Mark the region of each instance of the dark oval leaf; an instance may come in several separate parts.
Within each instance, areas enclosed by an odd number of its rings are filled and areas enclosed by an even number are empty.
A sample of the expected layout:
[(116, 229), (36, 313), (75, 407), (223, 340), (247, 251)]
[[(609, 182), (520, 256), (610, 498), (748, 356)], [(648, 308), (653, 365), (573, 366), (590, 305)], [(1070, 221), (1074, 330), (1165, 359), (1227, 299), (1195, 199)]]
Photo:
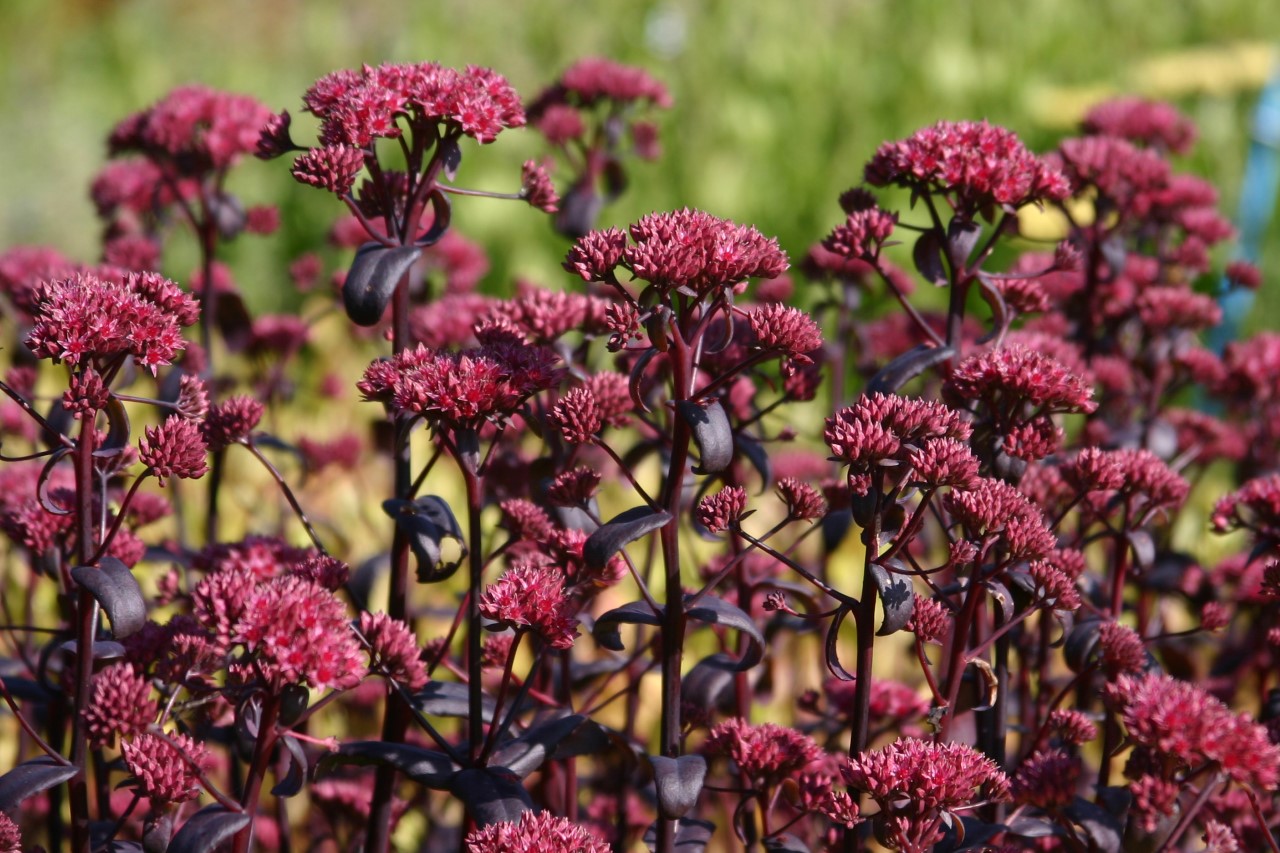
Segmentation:
[(523, 813), (534, 809), (532, 799), (519, 780), (514, 774), (502, 768), (463, 769), (455, 775), (450, 791), (466, 805), (478, 827), (484, 827), (494, 823), (518, 820)]
[(658, 350), (653, 347), (643, 352), (633, 365), (629, 374), (629, 393), (632, 400), (638, 410), (646, 414), (651, 411), (644, 401), (640, 389), (641, 380), (645, 370), (652, 359), (658, 354)]
[(50, 757), (44, 756), (18, 765), (0, 777), (0, 812), (12, 812), (24, 800), (34, 795), (66, 782), (76, 775), (77, 769), (74, 765), (61, 763)]
[(1130, 545), (1134, 558), (1134, 565), (1140, 572), (1146, 572), (1154, 565), (1156, 553), (1155, 544), (1150, 532), (1144, 529), (1126, 531), (1126, 537)]
[(681, 680), (681, 700), (700, 708), (719, 710), (728, 714), (735, 708), (737, 660), (729, 654), (720, 652), (699, 660)]
[(214, 324), (219, 331), (228, 349), (234, 352), (244, 351), (252, 339), (252, 318), (241, 294), (233, 291), (221, 291), (217, 293), (214, 315)]
[(612, 744), (599, 725), (582, 714), (571, 714), (537, 724), (520, 736), (506, 743), (493, 752), (490, 764), (503, 767), (522, 779), (539, 768), (547, 761), (600, 752), (609, 748)]
[(448, 137), (439, 141), (436, 154), (441, 160), (443, 172), (450, 182), (456, 179), (457, 170), (461, 163), (462, 153), (458, 140), (454, 137)]
[(756, 470), (761, 479), (761, 488), (759, 494), (763, 494), (773, 485), (773, 478), (771, 462), (768, 454), (763, 445), (753, 437), (741, 432), (735, 439), (735, 446), (747, 459)]
[(606, 162), (602, 175), (605, 198), (606, 202), (612, 202), (623, 194), (628, 184), (626, 172), (620, 160), (616, 158), (609, 158)]
[(415, 245), (390, 247), (374, 242), (364, 244), (358, 249), (343, 285), (343, 298), (347, 314), (352, 321), (361, 326), (373, 326), (379, 322), (400, 280), (421, 255), (421, 249)]
[(934, 366), (947, 360), (956, 353), (952, 346), (935, 346), (931, 344), (921, 344), (895, 358), (876, 373), (868, 383), (865, 390), (865, 394), (882, 393), (889, 394), (895, 392), (912, 379)]
[(835, 677), (843, 681), (855, 681), (855, 676), (842, 667), (838, 655), (838, 638), (839, 630), (844, 620), (850, 614), (849, 606), (841, 606), (833, 616), (827, 630), (824, 647), (824, 662), (830, 673)]
[(1000, 608), (1000, 625), (1009, 622), (1015, 614), (1015, 607), (1013, 595), (1005, 584), (996, 580), (989, 580), (984, 583), (990, 594)]
[(914, 245), (912, 254), (914, 263), (917, 270), (926, 280), (938, 286), (950, 284), (943, 258), (943, 245), (935, 230), (931, 229), (922, 233)]
[[(455, 573), (467, 555), (467, 550), (460, 525), (447, 502), (435, 495), (426, 495), (411, 501), (396, 499), (384, 501), (383, 509), (395, 522), (399, 530), (406, 536), (417, 563), (416, 578), (421, 583), (436, 583), (447, 579)], [(456, 559), (443, 559), (442, 543), (446, 538), (458, 542), (459, 552)]]
[(297, 739), (286, 734), (280, 740), (290, 757), (288, 769), (286, 776), (278, 780), (270, 792), (272, 796), (288, 798), (295, 796), (300, 793), (305, 782), (308, 769), (308, 763), (304, 752)]
[(801, 839), (789, 832), (778, 836), (770, 836), (763, 840), (764, 849), (770, 853), (811, 853), (811, 848)]
[(913, 612), (914, 600), (912, 585), (908, 579), (892, 574), (882, 566), (873, 563), (871, 566), (872, 574), (880, 599), (884, 614), (884, 619), (876, 634), (880, 636), (885, 636), (896, 632), (905, 627)]
[(625, 647), (621, 639), (620, 624), (641, 624), (655, 626), (662, 625), (665, 608), (659, 607), (656, 612), (646, 601), (631, 602), (609, 611), (597, 618), (591, 634), (600, 645), (613, 651), (623, 651)]
[[(711, 840), (715, 830), (715, 824), (708, 821), (689, 818), (681, 818), (676, 823), (675, 849), (682, 853), (702, 853)], [(650, 851), (656, 851), (658, 826), (656, 822), (646, 829), (642, 841)]]
[(1064, 810), (1066, 815), (1083, 829), (1089, 842), (1089, 850), (1098, 853), (1118, 853), (1122, 850), (1121, 841), (1124, 831), (1124, 825), (1117, 817), (1101, 807), (1078, 796)]
[(593, 229), (603, 205), (603, 200), (595, 190), (591, 176), (587, 174), (562, 195), (554, 221), (554, 227), (557, 232), (572, 239), (577, 239), (587, 235)]
[(1064, 658), (1069, 668), (1076, 673), (1083, 671), (1088, 665), (1099, 640), (1102, 622), (1098, 619), (1090, 619), (1077, 623), (1068, 635), (1064, 645)]
[[(469, 698), (467, 685), (458, 682), (432, 681), (411, 696), (412, 706), (421, 713), (432, 716), (455, 717), (465, 717), (469, 715)], [(495, 704), (492, 697), (485, 694), (482, 698), (482, 712), (485, 722), (491, 722)]]
[[(96, 662), (105, 662), (124, 658), (126, 653), (124, 646), (118, 642), (110, 640), (97, 640), (92, 647), (92, 656)], [(78, 654), (78, 644), (76, 640), (68, 640), (58, 645), (58, 650), (73, 657)]]
[(694, 469), (699, 474), (717, 473), (726, 469), (732, 461), (734, 444), (733, 433), (727, 414), (717, 399), (704, 402), (683, 400), (676, 403), (677, 414), (690, 426), (694, 443), (699, 453), (699, 467)]
[(209, 853), (250, 824), (251, 816), (247, 813), (230, 811), (220, 805), (215, 804), (202, 809), (187, 820), (175, 835), (168, 848), (166, 853)]
[(657, 795), (659, 816), (668, 819), (682, 818), (694, 805), (702, 789), (707, 770), (706, 760), (702, 755), (691, 754), (674, 758), (662, 756), (647, 756), (651, 766)]
[(147, 621), (146, 604), (140, 586), (129, 568), (119, 559), (105, 555), (99, 562), (99, 567), (81, 566), (73, 567), (70, 573), (77, 584), (89, 591), (101, 606), (110, 621), (114, 637), (121, 639), (126, 638), (141, 630)]
[(317, 767), (318, 773), (334, 765), (372, 765), (392, 767), (417, 782), (435, 790), (446, 790), (459, 770), (447, 754), (417, 746), (383, 741), (358, 741), (342, 744), (337, 751), (326, 754), (319, 761)]
[(749, 647), (735, 667), (737, 671), (743, 671), (756, 665), (763, 658), (764, 638), (759, 628), (749, 615), (736, 606), (714, 596), (704, 595), (685, 612), (688, 618), (711, 625), (719, 625), (736, 629), (751, 640)]
[(592, 570), (599, 571), (604, 568), (610, 558), (628, 544), (665, 526), (672, 518), (669, 513), (646, 506), (640, 506), (624, 511), (602, 525), (589, 536), (583, 546), (584, 563)]
[(966, 264), (983, 232), (980, 224), (971, 220), (965, 221), (957, 217), (952, 219), (948, 226), (947, 233), (947, 248), (954, 265), (958, 267)]

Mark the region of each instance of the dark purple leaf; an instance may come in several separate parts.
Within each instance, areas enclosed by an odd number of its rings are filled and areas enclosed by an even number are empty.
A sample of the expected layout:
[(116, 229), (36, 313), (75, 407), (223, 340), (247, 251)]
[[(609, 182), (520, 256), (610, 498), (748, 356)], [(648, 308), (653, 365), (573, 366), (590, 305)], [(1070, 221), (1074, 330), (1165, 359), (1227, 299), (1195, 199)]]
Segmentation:
[[(703, 853), (715, 832), (715, 824), (708, 821), (690, 818), (681, 818), (676, 823), (675, 849), (681, 853)], [(646, 829), (642, 841), (650, 851), (656, 850), (657, 843), (658, 827), (656, 822)]]
[(821, 520), (821, 535), (824, 552), (828, 555), (835, 551), (844, 540), (852, 526), (853, 519), (851, 513), (847, 511), (834, 510), (827, 513)]
[[(469, 713), (469, 702), (468, 685), (457, 682), (431, 681), (423, 688), (411, 696), (412, 706), (421, 713), (431, 716), (454, 717), (467, 717)], [(482, 699), (482, 712), (485, 722), (491, 721), (495, 705), (492, 697), (484, 695)]]
[(682, 818), (694, 805), (701, 791), (707, 772), (706, 760), (701, 755), (691, 754), (674, 758), (662, 756), (648, 756), (648, 761), (651, 766), (657, 795), (659, 816), (668, 819)]
[(605, 202), (613, 202), (624, 193), (628, 183), (626, 172), (621, 162), (616, 158), (609, 158), (606, 162), (602, 174)]
[(436, 157), (440, 158), (443, 173), (450, 182), (454, 181), (462, 159), (462, 151), (456, 137), (451, 136), (440, 140), (437, 145)]
[(931, 229), (922, 233), (913, 246), (913, 261), (918, 272), (928, 281), (938, 286), (944, 286), (950, 283), (943, 260), (943, 245), (935, 230)]
[(42, 469), (37, 482), (37, 497), (42, 508), (51, 514), (59, 516), (66, 516), (72, 514), (72, 509), (53, 502), (49, 492), (51, 475), (57, 463), (71, 452), (71, 448), (62, 447), (52, 453)]
[(801, 839), (789, 832), (778, 836), (771, 836), (764, 839), (763, 844), (766, 853), (811, 853), (811, 848)]
[(946, 346), (935, 346), (931, 344), (921, 344), (895, 358), (877, 372), (868, 383), (865, 390), (865, 394), (881, 393), (890, 394), (895, 392), (912, 379), (929, 369), (951, 358), (955, 353), (954, 347)]
[(759, 494), (763, 494), (773, 483), (772, 467), (769, 455), (762, 444), (751, 436), (741, 432), (736, 438), (735, 445), (738, 451), (742, 453), (756, 470), (761, 479), (761, 488)]
[(1030, 816), (1023, 813), (1006, 823), (1006, 831), (1017, 836), (1028, 838), (1039, 838), (1052, 836), (1060, 832), (1051, 820), (1044, 816)]
[(400, 281), (421, 255), (421, 249), (414, 245), (389, 247), (376, 242), (364, 243), (358, 250), (343, 285), (343, 299), (348, 316), (356, 325), (373, 326), (379, 322)]
[(335, 765), (384, 766), (393, 768), (413, 780), (429, 788), (440, 790), (447, 790), (459, 770), (447, 754), (414, 745), (381, 741), (357, 741), (342, 744), (337, 751), (325, 754), (318, 763), (316, 772), (321, 772)]
[(247, 813), (230, 811), (220, 805), (215, 804), (207, 807), (196, 813), (186, 821), (176, 834), (167, 849), (167, 853), (209, 853), (217, 848), (222, 843), (229, 840), (239, 831), (249, 825), (252, 817)]
[(587, 174), (562, 195), (554, 221), (554, 228), (558, 233), (575, 240), (587, 235), (594, 227), (604, 203), (602, 198), (595, 190), (591, 176)]
[(256, 694), (248, 694), (237, 704), (232, 729), (235, 739), (234, 743), (241, 760), (251, 761), (259, 734), (263, 710), (261, 697)]
[(982, 233), (981, 225), (972, 221), (963, 221), (958, 218), (953, 218), (947, 228), (947, 245), (949, 256), (956, 267), (966, 265), (969, 258), (978, 242)]
[[(126, 651), (121, 643), (110, 640), (97, 640), (92, 647), (92, 655), (96, 663), (103, 663), (121, 659), (125, 657)], [(78, 654), (78, 644), (76, 640), (66, 640), (58, 646), (59, 650), (73, 657)]]
[(637, 409), (644, 413), (650, 412), (649, 407), (645, 404), (641, 392), (641, 382), (645, 369), (653, 358), (658, 354), (658, 350), (653, 347), (644, 351), (636, 360), (629, 373), (629, 394)]
[(1134, 558), (1134, 567), (1141, 572), (1147, 571), (1154, 565), (1156, 553), (1155, 544), (1150, 532), (1144, 529), (1126, 531), (1126, 537), (1132, 550)]
[(712, 595), (704, 595), (694, 604), (686, 610), (686, 616), (690, 619), (712, 625), (734, 628), (750, 639), (751, 643), (741, 659), (736, 665), (737, 671), (744, 671), (756, 665), (763, 658), (764, 638), (759, 628), (749, 615), (736, 606)]
[(700, 660), (681, 680), (681, 700), (698, 708), (715, 709), (729, 714), (735, 708), (737, 660), (727, 653), (718, 652)]
[(640, 506), (622, 512), (601, 526), (588, 537), (583, 546), (583, 555), (586, 566), (595, 571), (601, 571), (610, 559), (628, 544), (665, 526), (672, 518), (669, 513), (646, 506)]
[(732, 463), (734, 442), (733, 431), (726, 413), (719, 401), (714, 399), (703, 403), (695, 401), (684, 400), (676, 403), (676, 411), (691, 429), (693, 441), (699, 452), (699, 467), (694, 469), (696, 473), (703, 474), (716, 473), (724, 470)]
[(450, 788), (451, 792), (466, 805), (479, 828), (495, 823), (519, 820), (521, 813), (535, 809), (532, 800), (516, 775), (501, 768), (463, 769), (455, 775)]
[(108, 423), (107, 436), (95, 450), (94, 456), (100, 458), (109, 458), (120, 454), (124, 448), (131, 445), (131, 425), (124, 402), (111, 395), (104, 410)]
[(126, 846), (137, 842), (122, 842), (114, 840), (104, 843), (108, 834), (118, 830), (114, 821), (102, 821), (91, 824), (90, 835), (92, 849), (101, 853), (123, 853), (128, 850), (141, 850), (145, 853), (166, 853), (174, 832), (174, 813), (164, 813), (157, 816), (150, 816), (144, 825), (142, 844), (135, 847)]
[(541, 767), (546, 761), (602, 752), (611, 746), (610, 740), (599, 725), (582, 714), (572, 714), (536, 724), (519, 737), (504, 744), (493, 752), (488, 765), (505, 768), (522, 779)]
[(833, 616), (827, 630), (824, 647), (824, 662), (829, 672), (835, 677), (843, 681), (854, 681), (856, 677), (841, 666), (838, 654), (838, 638), (839, 630), (844, 620), (850, 614), (849, 606), (841, 606)]
[(1083, 671), (1090, 663), (1099, 640), (1102, 622), (1098, 619), (1089, 619), (1076, 624), (1067, 637), (1064, 647), (1064, 658), (1069, 668), (1076, 673)]
[(242, 232), (245, 226), (247, 217), (243, 205), (235, 195), (223, 192), (209, 192), (203, 194), (209, 214), (220, 236), (225, 240), (232, 240)]
[(308, 764), (306, 756), (298, 740), (290, 735), (285, 735), (279, 739), (289, 756), (289, 764), (286, 776), (278, 780), (270, 792), (272, 796), (287, 798), (295, 796), (300, 793), (305, 783), (308, 769)]
[(884, 619), (876, 634), (880, 636), (885, 636), (896, 632), (905, 627), (913, 612), (914, 600), (912, 585), (908, 579), (892, 574), (882, 566), (872, 563), (871, 569), (874, 582), (878, 591), (884, 615)]
[(18, 765), (0, 777), (0, 812), (13, 812), (21, 802), (34, 795), (66, 782), (76, 775), (77, 769), (73, 764), (59, 762), (48, 756), (43, 756)]
[(1124, 833), (1124, 822), (1102, 807), (1077, 796), (1064, 810), (1066, 816), (1083, 829), (1089, 843), (1088, 849), (1097, 853), (1119, 853), (1122, 849), (1122, 837)]
[(252, 340), (252, 318), (240, 293), (232, 291), (219, 291), (217, 295), (214, 316), (214, 324), (219, 331), (228, 349), (234, 352), (242, 352)]
[[(448, 503), (437, 495), (421, 496), (413, 501), (395, 499), (384, 501), (383, 509), (395, 522), (397, 527), (407, 538), (417, 564), (416, 576), (419, 583), (433, 583), (445, 580), (453, 575), (466, 557), (467, 551), (461, 528)], [(459, 551), (456, 559), (444, 559), (442, 545), (446, 538), (457, 542)]]
[(979, 275), (979, 286), (980, 294), (991, 309), (993, 322), (991, 331), (979, 339), (979, 343), (985, 343), (998, 338), (1006, 333), (1014, 317), (1001, 292), (987, 276)]
[(41, 683), (35, 680), (16, 676), (3, 676), (0, 680), (9, 694), (20, 703), (46, 704), (54, 698), (55, 694)]
[(664, 617), (664, 608), (660, 607), (655, 611), (646, 601), (635, 601), (610, 610), (596, 619), (592, 634), (596, 641), (605, 648), (614, 651), (623, 651), (625, 647), (621, 638), (620, 625), (625, 624), (639, 624), (655, 626), (661, 625)]
[(110, 621), (113, 634), (118, 639), (127, 638), (143, 628), (147, 621), (146, 603), (139, 585), (131, 570), (119, 559), (105, 555), (99, 562), (99, 567), (81, 566), (72, 567), (70, 574), (76, 583), (91, 593), (101, 606)]
[(1016, 609), (1014, 603), (1013, 595), (1005, 584), (996, 580), (989, 580), (984, 583), (991, 596), (997, 603), (1000, 609), (1000, 624), (1008, 623), (1013, 617)]

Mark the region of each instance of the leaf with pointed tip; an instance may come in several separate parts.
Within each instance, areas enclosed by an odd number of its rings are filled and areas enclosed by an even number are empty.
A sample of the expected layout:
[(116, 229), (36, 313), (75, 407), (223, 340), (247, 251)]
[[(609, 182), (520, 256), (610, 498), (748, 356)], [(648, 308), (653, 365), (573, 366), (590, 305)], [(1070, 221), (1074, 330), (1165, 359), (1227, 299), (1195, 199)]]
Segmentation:
[(943, 260), (943, 245), (935, 230), (931, 229), (922, 233), (915, 243), (912, 252), (914, 264), (918, 272), (928, 281), (937, 286), (943, 286), (949, 284), (949, 280)]
[(628, 544), (665, 526), (673, 518), (669, 513), (646, 506), (639, 506), (622, 512), (593, 532), (586, 540), (583, 547), (583, 555), (586, 565), (594, 571), (601, 571), (611, 558)]
[[(92, 655), (95, 662), (101, 663), (120, 659), (126, 656), (126, 650), (121, 643), (110, 640), (97, 640), (92, 647)], [(76, 640), (66, 640), (58, 646), (59, 650), (73, 657), (78, 654), (78, 644)]]
[[(675, 843), (673, 848), (680, 853), (703, 853), (715, 832), (716, 825), (708, 821), (690, 818), (681, 818), (676, 823)], [(646, 829), (642, 841), (650, 851), (656, 851), (658, 832), (658, 825), (656, 821)]]
[(452, 182), (456, 179), (456, 175), (462, 159), (462, 150), (455, 137), (446, 137), (438, 142), (436, 156), (441, 160), (442, 170), (448, 180)]
[(317, 764), (317, 773), (336, 765), (371, 765), (391, 767), (413, 780), (429, 788), (446, 791), (459, 769), (445, 753), (408, 744), (379, 741), (357, 741), (342, 744), (338, 749), (323, 756)]
[(707, 624), (733, 628), (737, 630), (751, 641), (741, 660), (737, 662), (735, 667), (737, 671), (744, 671), (756, 665), (763, 658), (764, 638), (758, 626), (747, 613), (736, 606), (714, 596), (704, 595), (692, 606), (687, 608), (686, 613), (687, 618)]
[(871, 567), (873, 579), (878, 592), (884, 615), (883, 622), (875, 634), (885, 636), (896, 632), (905, 627), (912, 614), (914, 606), (914, 597), (911, 583), (908, 579), (892, 574), (882, 566), (873, 563)]
[(881, 393), (890, 394), (895, 392), (908, 382), (925, 371), (951, 358), (956, 352), (952, 346), (937, 346), (930, 344), (921, 344), (895, 358), (877, 372), (868, 383), (865, 390), (865, 394)]
[(659, 817), (667, 819), (682, 818), (695, 804), (703, 786), (707, 770), (707, 764), (703, 755), (691, 754), (674, 758), (662, 756), (647, 756), (653, 775), (657, 796)]
[(620, 625), (625, 624), (639, 624), (657, 626), (662, 624), (665, 608), (659, 606), (656, 611), (646, 601), (634, 601), (613, 609), (598, 617), (592, 629), (592, 635), (601, 646), (612, 651), (623, 651), (625, 647), (621, 638)]
[(18, 765), (0, 777), (0, 812), (12, 812), (24, 800), (34, 795), (66, 782), (76, 775), (77, 769), (73, 764), (59, 762), (49, 756), (43, 756)]
[(957, 267), (967, 264), (969, 258), (982, 234), (982, 229), (981, 225), (970, 220), (966, 221), (957, 217), (952, 219), (948, 226), (947, 233), (947, 247), (949, 256)]
[(618, 158), (610, 157), (605, 163), (602, 175), (605, 199), (607, 203), (615, 200), (623, 194), (628, 184), (626, 172), (622, 163)]
[(762, 444), (753, 437), (741, 432), (736, 438), (735, 446), (747, 459), (755, 469), (761, 478), (761, 488), (758, 494), (762, 494), (769, 489), (773, 482), (773, 475), (770, 457)]
[(811, 848), (801, 839), (791, 833), (785, 833), (781, 835), (767, 837), (763, 841), (764, 850), (768, 853), (811, 853)]
[(980, 294), (991, 309), (993, 323), (991, 331), (979, 339), (980, 344), (1001, 338), (1008, 330), (1010, 324), (1014, 318), (1002, 293), (993, 280), (984, 275), (979, 275), (979, 286)]
[(997, 580), (989, 580), (984, 583), (989, 592), (1000, 608), (1000, 624), (1008, 623), (1013, 617), (1016, 611), (1013, 595), (1005, 584)]
[(1052, 836), (1060, 832), (1049, 818), (1042, 816), (1031, 816), (1024, 814), (1020, 814), (1007, 822), (1006, 831), (1014, 835), (1027, 838), (1039, 838)]
[(2, 676), (0, 680), (9, 694), (21, 703), (45, 704), (54, 699), (56, 694), (38, 681), (17, 676)]
[(401, 279), (421, 255), (422, 250), (416, 246), (385, 246), (376, 242), (362, 244), (357, 252), (343, 284), (344, 305), (349, 318), (359, 326), (373, 326), (379, 322)]
[[(468, 686), (458, 682), (432, 681), (411, 696), (412, 706), (421, 713), (432, 716), (451, 717), (467, 717), (469, 713), (469, 701)], [(495, 706), (493, 698), (485, 694), (482, 699), (482, 714), (485, 722), (491, 722)]]
[(234, 291), (220, 291), (217, 297), (213, 321), (228, 349), (233, 352), (242, 352), (252, 340), (252, 318), (241, 294)]
[(307, 758), (297, 738), (285, 734), (280, 740), (283, 744), (290, 758), (287, 772), (284, 778), (280, 778), (270, 792), (272, 796), (287, 798), (293, 797), (300, 793), (305, 783), (308, 767)]
[(1144, 529), (1128, 530), (1126, 536), (1134, 557), (1134, 567), (1141, 572), (1146, 572), (1155, 564), (1156, 551), (1155, 544), (1150, 532)]
[(1124, 834), (1124, 823), (1105, 809), (1080, 797), (1076, 797), (1064, 810), (1065, 815), (1083, 829), (1089, 843), (1088, 849), (1100, 853), (1119, 853), (1122, 849), (1122, 838)]
[(451, 792), (466, 805), (479, 828), (495, 823), (519, 820), (521, 813), (535, 809), (532, 800), (516, 775), (502, 768), (463, 769), (456, 774), (450, 787)]
[[(436, 583), (447, 579), (455, 573), (468, 553), (461, 528), (448, 503), (437, 495), (426, 495), (413, 500), (392, 499), (383, 502), (383, 511), (394, 520), (398, 529), (407, 537), (417, 563), (416, 576), (419, 583)], [(459, 552), (456, 559), (444, 559), (442, 545), (445, 538), (458, 542)]]
[(715, 709), (729, 714), (735, 706), (737, 660), (727, 653), (719, 652), (699, 660), (681, 680), (681, 700), (695, 707), (706, 709)]
[(131, 446), (131, 428), (127, 410), (123, 402), (114, 396), (110, 396), (104, 411), (108, 421), (108, 428), (106, 437), (100, 445), (94, 450), (94, 456), (98, 458), (108, 458), (113, 457), (121, 453), (125, 447)]
[(53, 452), (43, 467), (37, 482), (37, 497), (42, 509), (51, 514), (58, 516), (67, 516), (72, 514), (72, 510), (53, 502), (49, 492), (51, 476), (55, 467), (60, 460), (70, 453), (72, 448), (62, 447)]
[(659, 352), (655, 347), (646, 350), (638, 357), (630, 370), (628, 388), (631, 399), (637, 409), (643, 413), (647, 413), (651, 411), (645, 403), (641, 394), (640, 387), (644, 372), (650, 362)]
[(123, 639), (133, 635), (144, 627), (147, 621), (146, 603), (139, 585), (131, 570), (119, 559), (105, 555), (99, 562), (99, 567), (81, 566), (73, 567), (70, 572), (76, 583), (91, 593), (100, 605), (110, 621), (113, 634), (116, 638)]
[(209, 853), (250, 824), (251, 816), (247, 813), (230, 811), (220, 805), (215, 804), (202, 809), (185, 822), (175, 835), (165, 853)]
[(610, 747), (611, 743), (600, 726), (582, 714), (571, 714), (537, 724), (520, 736), (504, 744), (493, 752), (489, 764), (503, 767), (523, 779), (543, 765), (546, 761), (602, 752)]
[(697, 401), (683, 400), (676, 403), (677, 412), (690, 428), (693, 440), (699, 454), (699, 467), (694, 469), (697, 474), (717, 473), (726, 469), (732, 463), (734, 443), (733, 431), (726, 412), (718, 400), (713, 399), (703, 403)]
[(855, 677), (845, 669), (839, 661), (838, 650), (838, 638), (839, 630), (844, 620), (851, 612), (849, 605), (842, 605), (834, 614), (827, 630), (824, 647), (824, 661), (830, 673), (841, 681), (854, 681)]

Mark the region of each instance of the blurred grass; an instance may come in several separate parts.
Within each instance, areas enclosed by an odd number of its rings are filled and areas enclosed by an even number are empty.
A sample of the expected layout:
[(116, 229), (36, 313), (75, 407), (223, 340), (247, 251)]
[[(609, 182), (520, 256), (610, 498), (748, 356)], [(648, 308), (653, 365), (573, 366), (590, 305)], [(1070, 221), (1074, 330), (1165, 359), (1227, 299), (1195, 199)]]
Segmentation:
[[(1169, 98), (1200, 122), (1202, 142), (1185, 166), (1213, 180), (1222, 190), (1224, 211), (1234, 216), (1255, 94), (1277, 60), (1275, 45), (1258, 39), (1280, 35), (1280, 5), (1244, 0), (1196, 0), (1159, 4), (1139, 0), (1084, 4), (1055, 0), (817, 0), (803, 4), (709, 0), (594, 4), (557, 0), (396, 3), (283, 0), (187, 4), (162, 0), (5, 0), (0, 5), (0, 89), (7, 132), (0, 134), (0, 169), (7, 191), (0, 205), (0, 248), (22, 242), (46, 242), (84, 259), (97, 252), (98, 229), (87, 196), (87, 184), (104, 159), (104, 136), (119, 118), (152, 102), (176, 85), (194, 81), (253, 94), (273, 107), (297, 112), (303, 90), (323, 72), (367, 62), (424, 60), (489, 65), (506, 74), (521, 93), (530, 97), (576, 58), (595, 54), (645, 66), (670, 85), (677, 107), (661, 117), (665, 154), (657, 164), (636, 164), (627, 196), (605, 214), (609, 222), (624, 223), (650, 210), (690, 205), (760, 227), (797, 257), (838, 219), (837, 194), (860, 179), (861, 166), (879, 143), (940, 119), (983, 118), (1012, 127), (1034, 147), (1047, 148), (1098, 98), (1129, 91)], [(340, 208), (332, 199), (291, 181), (285, 162), (243, 165), (233, 186), (250, 203), (278, 201), (285, 211), (284, 229), (269, 240), (242, 239), (231, 257), (252, 304), (266, 311), (292, 302), (283, 268), (290, 257), (317, 244)], [(495, 260), (486, 288), (500, 290), (514, 273), (558, 284), (564, 243), (526, 206), (467, 198), (455, 206), (455, 225), (490, 248)], [(513, 189), (519, 161), (540, 151), (533, 133), (512, 133), (487, 148), (468, 147), (461, 177), (468, 186)], [(1280, 225), (1273, 224), (1263, 269), (1280, 269)], [(191, 256), (178, 247), (167, 272), (184, 278)], [(1280, 302), (1265, 293), (1255, 323)], [(294, 135), (305, 140), (311, 126), (303, 115)]]

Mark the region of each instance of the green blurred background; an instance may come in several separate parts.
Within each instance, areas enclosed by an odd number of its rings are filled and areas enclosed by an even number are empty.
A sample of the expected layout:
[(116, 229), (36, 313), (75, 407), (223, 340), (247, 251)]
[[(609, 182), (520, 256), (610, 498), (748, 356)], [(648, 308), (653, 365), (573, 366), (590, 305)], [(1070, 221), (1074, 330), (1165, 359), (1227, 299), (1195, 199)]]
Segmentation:
[[(198, 82), (252, 94), (274, 108), (295, 112), (295, 138), (312, 139), (309, 117), (297, 115), (302, 92), (320, 74), (365, 62), (435, 60), (451, 65), (486, 64), (504, 73), (529, 98), (578, 57), (597, 54), (646, 67), (671, 87), (677, 106), (660, 116), (665, 154), (657, 163), (635, 163), (627, 196), (605, 212), (605, 222), (622, 224), (647, 211), (690, 205), (761, 228), (797, 257), (838, 220), (837, 194), (860, 179), (861, 166), (879, 143), (940, 119), (985, 118), (1011, 127), (1041, 151), (1070, 129), (1089, 103), (1123, 91), (1170, 99), (1199, 122), (1202, 142), (1184, 167), (1212, 179), (1223, 192), (1223, 211), (1234, 218), (1254, 101), (1280, 55), (1280, 4), (1253, 0), (1114, 0), (1103, 4), (1062, 0), (816, 0), (812, 2), (620, 2), (593, 4), (572, 0), (437, 0), (430, 2), (75, 0), (0, 0), (0, 92), (5, 132), (0, 133), (0, 248), (26, 242), (49, 243), (80, 259), (96, 257), (99, 231), (87, 194), (88, 182), (104, 160), (104, 138), (117, 119), (152, 102), (176, 84)], [(232, 186), (248, 203), (279, 202), (285, 225), (275, 237), (237, 240), (231, 259), (252, 306), (269, 311), (291, 303), (285, 263), (301, 251), (317, 247), (341, 207), (330, 197), (292, 182), (285, 162), (251, 162), (238, 169)], [(463, 198), (454, 206), (456, 227), (489, 247), (495, 264), (485, 289), (501, 290), (515, 273), (559, 285), (564, 244), (528, 206)], [(520, 161), (542, 151), (533, 133), (513, 132), (486, 148), (467, 148), (459, 183), (489, 189), (514, 190)], [(180, 243), (167, 260), (169, 274), (183, 279), (192, 262)], [(1274, 222), (1263, 271), (1280, 269), (1280, 242)]]

